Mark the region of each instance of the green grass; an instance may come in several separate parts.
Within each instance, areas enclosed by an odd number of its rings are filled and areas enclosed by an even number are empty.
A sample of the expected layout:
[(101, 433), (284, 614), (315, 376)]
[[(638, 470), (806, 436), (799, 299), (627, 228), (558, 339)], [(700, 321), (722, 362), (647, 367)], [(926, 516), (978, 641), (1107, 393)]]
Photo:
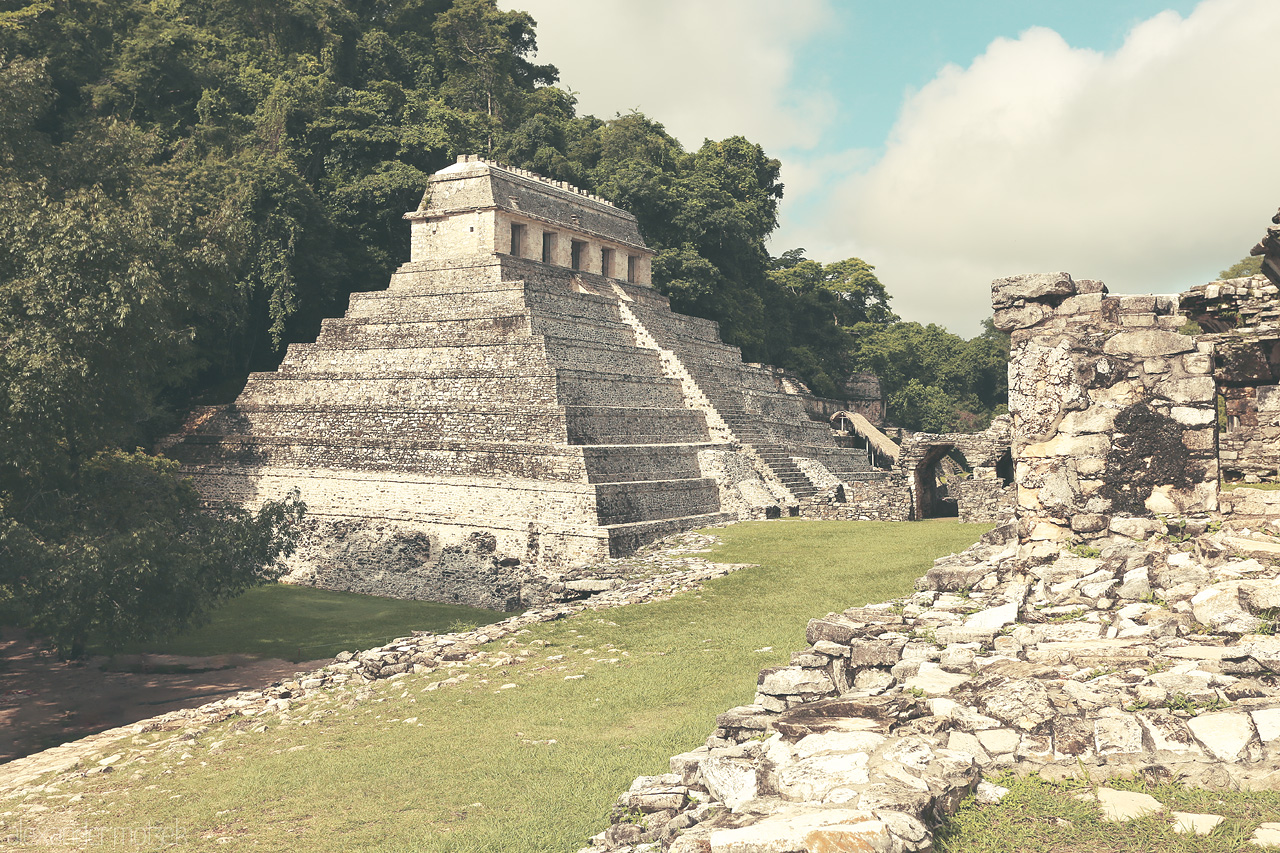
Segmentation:
[[(491, 643), (490, 652), (529, 653), (528, 659), (376, 683), (374, 688), (331, 691), (290, 710), (295, 722), (255, 734), (256, 719), (223, 723), (172, 753), (159, 753), (108, 776), (74, 781), (44, 801), (52, 810), (38, 815), (43, 825), (180, 826), (187, 840), (173, 849), (205, 848), (211, 838), (228, 837), (227, 850), (573, 851), (606, 826), (609, 807), (636, 775), (666, 772), (668, 756), (699, 746), (713, 728), (716, 713), (752, 700), (758, 669), (786, 663), (790, 652), (802, 648), (807, 619), (845, 608), (906, 594), (935, 557), (970, 545), (987, 527), (976, 525), (793, 521), (745, 523), (714, 532), (724, 540), (712, 559), (762, 564), (710, 582), (704, 590), (659, 602), (595, 612), (536, 626), (511, 642)], [(460, 683), (429, 689), (451, 673), (469, 677)], [(85, 796), (75, 807), (55, 798), (75, 793)]]
[[(1135, 780), (1107, 782), (1110, 787), (1139, 791), (1152, 795), (1166, 807), (1166, 812), (1124, 822), (1103, 821), (1097, 803), (1075, 799), (1090, 786), (1072, 782), (1052, 783), (1033, 776), (999, 782), (1009, 787), (1011, 792), (997, 806), (979, 806), (970, 800), (936, 837), (938, 853), (1151, 853), (1242, 853), (1261, 849), (1247, 842), (1260, 823), (1280, 821), (1280, 792), (1205, 791), (1172, 784), (1150, 784)], [(1207, 836), (1174, 833), (1171, 811), (1221, 815), (1226, 819)]]
[[(461, 606), (391, 599), (284, 584), (275, 584), (252, 589), (214, 611), (207, 623), (167, 639), (130, 644), (119, 651), (123, 654), (148, 653), (204, 657), (216, 655), (239, 654), (299, 662), (331, 657), (341, 651), (371, 648), (418, 630), (444, 632), (456, 625), (483, 625), (504, 619), (507, 614)], [(92, 649), (93, 654), (103, 654), (103, 649)]]

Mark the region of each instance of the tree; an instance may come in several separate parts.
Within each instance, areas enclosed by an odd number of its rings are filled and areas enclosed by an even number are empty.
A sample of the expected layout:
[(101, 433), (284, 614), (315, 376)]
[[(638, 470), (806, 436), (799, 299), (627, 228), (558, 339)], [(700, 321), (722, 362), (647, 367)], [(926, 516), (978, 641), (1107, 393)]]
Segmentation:
[(983, 334), (967, 341), (934, 324), (926, 326), (912, 322), (898, 322), (881, 326), (867, 322), (853, 328), (854, 349), (852, 359), (856, 367), (878, 375), (888, 403), (888, 420), (900, 427), (931, 432), (976, 431), (986, 427), (994, 415), (1003, 411), (1007, 403), (1008, 336), (986, 322)]
[(1246, 257), (1218, 273), (1218, 279), (1223, 280), (1248, 277), (1261, 274), (1262, 255)]
[(276, 560), (291, 549), (301, 504), (270, 504), (254, 518), (235, 512), (220, 518), (201, 512), (195, 491), (177, 477), (175, 464), (143, 453), (118, 450), (150, 432), (162, 394), (200, 369), (190, 324), (230, 282), (227, 246), (234, 241), (198, 212), (180, 186), (181, 169), (161, 163), (165, 149), (154, 136), (112, 120), (85, 123), (74, 137), (58, 144), (37, 129), (41, 111), (53, 102), (46, 74), (29, 60), (0, 65), (0, 90), (30, 86), (31, 96), (0, 103), (0, 149), (11, 165), (0, 180), (0, 601), (25, 624), (51, 637), (62, 656), (79, 657), (92, 639), (111, 644), (181, 628), (219, 601), (276, 574)]
[[(434, 30), (445, 73), (441, 91), (447, 100), (459, 107), (484, 114), (491, 120), (491, 127), (496, 130), (509, 125), (511, 119), (520, 116), (522, 96), (538, 85), (549, 86), (559, 78), (556, 69), (549, 65), (534, 65), (527, 58), (536, 52), (535, 22), (527, 12), (505, 12), (497, 9), (492, 0), (458, 0), (435, 20)], [(487, 151), (493, 151), (493, 135), (489, 133)]]
[(890, 295), (875, 275), (873, 266), (858, 258), (851, 258), (825, 265), (803, 257), (804, 249), (792, 249), (771, 262), (770, 278), (779, 286), (796, 295), (815, 294), (832, 296), (832, 320), (836, 325), (849, 326), (864, 322), (883, 324), (897, 319), (888, 306)]
[(233, 509), (215, 515), (202, 508), (193, 486), (177, 476), (175, 462), (138, 452), (103, 451), (86, 460), (56, 488), (46, 480), (40, 493), (22, 498), (10, 492), (0, 506), (0, 596), (28, 627), (49, 638), (63, 659), (80, 658), (93, 642), (114, 650), (129, 640), (146, 640), (174, 633), (198, 622), (218, 604), (255, 585), (277, 579), (282, 569), (279, 559), (292, 553), (305, 507), (295, 498), (266, 503), (255, 515)]

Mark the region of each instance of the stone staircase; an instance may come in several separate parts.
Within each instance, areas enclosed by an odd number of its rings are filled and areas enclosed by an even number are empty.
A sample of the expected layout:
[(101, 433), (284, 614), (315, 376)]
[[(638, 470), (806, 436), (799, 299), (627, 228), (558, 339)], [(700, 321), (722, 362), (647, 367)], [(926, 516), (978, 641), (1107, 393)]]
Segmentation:
[(810, 421), (798, 398), (777, 387), (771, 373), (759, 366), (743, 363), (739, 349), (720, 342), (716, 323), (670, 312), (668, 300), (651, 291), (633, 294), (628, 290), (620, 307), (621, 318), (635, 329), (638, 343), (657, 349), (669, 374), (680, 380), (687, 400), (705, 412), (712, 434), (736, 444), (751, 458), (765, 479), (783, 488), (797, 504), (817, 495), (818, 487), (795, 462), (796, 456), (816, 459), (841, 481), (881, 479), (885, 474), (871, 467), (863, 453), (836, 446), (827, 425)]

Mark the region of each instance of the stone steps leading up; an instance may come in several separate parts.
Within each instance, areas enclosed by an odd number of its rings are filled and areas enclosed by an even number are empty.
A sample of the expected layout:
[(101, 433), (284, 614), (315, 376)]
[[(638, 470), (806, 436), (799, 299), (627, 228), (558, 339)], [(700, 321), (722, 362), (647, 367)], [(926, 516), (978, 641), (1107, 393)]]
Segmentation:
[(598, 518), (602, 526), (661, 520), (714, 513), (720, 510), (717, 484), (711, 478), (672, 480), (623, 481), (599, 484), (595, 486)]
[(734, 513), (720, 512), (712, 512), (698, 515), (652, 521), (606, 525), (604, 528), (608, 538), (610, 557), (620, 557), (635, 553), (640, 547), (672, 535), (703, 527), (736, 521), (738, 517)]
[(707, 442), (710, 438), (704, 415), (700, 412), (685, 408), (662, 409), (613, 406), (564, 406), (567, 433), (571, 444), (635, 444), (639, 445)]

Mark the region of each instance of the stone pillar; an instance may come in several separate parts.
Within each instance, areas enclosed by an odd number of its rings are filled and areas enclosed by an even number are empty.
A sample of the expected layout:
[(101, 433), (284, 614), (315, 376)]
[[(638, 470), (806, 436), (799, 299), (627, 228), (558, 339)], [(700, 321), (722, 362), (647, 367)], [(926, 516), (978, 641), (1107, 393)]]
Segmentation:
[(1020, 532), (1024, 541), (1097, 540), (1115, 534), (1141, 537), (1156, 529), (1158, 516), (1186, 516), (1216, 511), (1218, 502), (1217, 427), (1212, 347), (1178, 331), (1183, 323), (1172, 298), (1160, 296), (1109, 296), (1102, 282), (1074, 281), (1066, 272), (1017, 276), (994, 281), (992, 291), (996, 327), (1012, 334), (1009, 374), (1009, 407), (1013, 420), (1012, 445)]

